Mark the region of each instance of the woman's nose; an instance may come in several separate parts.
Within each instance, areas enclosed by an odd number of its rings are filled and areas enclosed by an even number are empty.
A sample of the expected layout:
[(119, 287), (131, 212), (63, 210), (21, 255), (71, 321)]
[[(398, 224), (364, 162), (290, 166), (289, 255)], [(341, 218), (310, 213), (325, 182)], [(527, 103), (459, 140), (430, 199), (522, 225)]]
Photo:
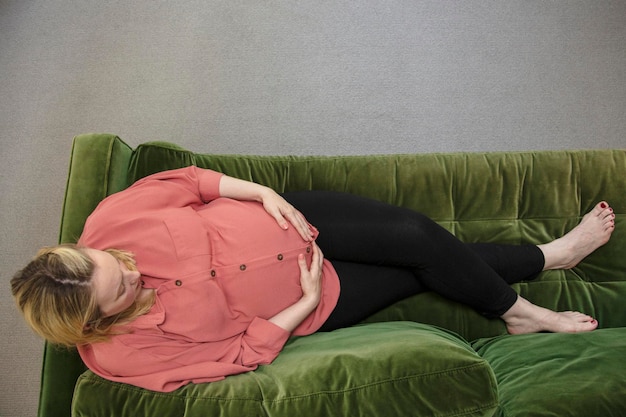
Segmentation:
[(137, 271), (129, 271), (129, 280), (132, 286), (133, 285), (137, 283), (137, 282), (140, 278), (141, 274)]

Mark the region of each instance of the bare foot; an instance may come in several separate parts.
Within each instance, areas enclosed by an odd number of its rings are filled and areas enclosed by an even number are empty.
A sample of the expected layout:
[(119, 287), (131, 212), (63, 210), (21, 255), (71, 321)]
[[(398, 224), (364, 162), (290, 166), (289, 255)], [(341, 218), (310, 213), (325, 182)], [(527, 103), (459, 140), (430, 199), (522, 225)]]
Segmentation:
[(544, 252), (545, 262), (544, 270), (553, 269), (570, 269), (577, 265), (579, 262), (598, 248), (608, 242), (615, 227), (614, 221), (615, 217), (613, 211), (606, 202), (599, 202), (590, 212), (585, 215), (580, 223), (573, 229), (562, 237), (549, 243), (537, 246)]
[(535, 333), (543, 331), (562, 333), (570, 333), (585, 332), (595, 330), (599, 324), (593, 317), (577, 312), (568, 311), (564, 312), (556, 312), (533, 304), (519, 296), (517, 301), (501, 318), (506, 322), (507, 330), (510, 334), (520, 334)]

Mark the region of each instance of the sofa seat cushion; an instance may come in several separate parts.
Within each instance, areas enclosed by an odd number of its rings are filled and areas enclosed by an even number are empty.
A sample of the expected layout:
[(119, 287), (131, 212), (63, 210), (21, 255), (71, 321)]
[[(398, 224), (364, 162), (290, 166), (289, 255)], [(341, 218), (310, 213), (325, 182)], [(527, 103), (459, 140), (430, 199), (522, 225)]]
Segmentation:
[(478, 353), (490, 363), (498, 379), (500, 406), (497, 415), (502, 417), (523, 416), (574, 416), (587, 417), (600, 416), (605, 417), (626, 415), (626, 328), (613, 328), (578, 334), (554, 334), (548, 333), (513, 336), (505, 336), (475, 341), (474, 346)]
[(486, 361), (476, 354), (467, 342), (455, 334), (435, 327), (409, 322), (391, 322), (364, 325), (292, 339), (273, 363), (249, 373), (228, 377), (223, 381), (205, 384), (190, 384), (170, 393), (159, 393), (105, 380), (88, 371), (79, 378), (76, 386), (72, 410), (72, 416), (136, 416), (140, 415), (179, 416), (336, 416), (427, 415), (450, 416), (492, 416), (497, 407), (497, 389), (494, 375)]

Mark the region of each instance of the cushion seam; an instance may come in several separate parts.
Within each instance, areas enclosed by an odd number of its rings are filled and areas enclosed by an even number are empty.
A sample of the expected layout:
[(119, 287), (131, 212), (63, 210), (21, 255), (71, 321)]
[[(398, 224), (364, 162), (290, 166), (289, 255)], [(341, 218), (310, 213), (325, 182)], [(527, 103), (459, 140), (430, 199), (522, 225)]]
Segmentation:
[[(399, 381), (457, 374), (463, 372), (477, 368), (483, 368), (490, 369), (487, 361), (481, 358), (482, 362), (450, 370), (446, 370), (434, 372), (409, 375), (396, 378), (390, 378), (383, 380), (364, 384), (354, 387), (338, 390), (320, 390), (314, 393), (300, 394), (278, 399), (264, 399), (241, 397), (222, 397), (216, 396), (194, 395), (179, 393), (165, 393), (157, 391), (147, 390), (127, 384), (107, 380), (92, 373), (88, 375), (83, 374), (79, 379), (94, 383), (101, 385), (107, 385), (114, 384), (117, 389), (139, 393), (146, 392), (155, 397), (174, 397), (182, 399), (205, 399), (209, 400), (214, 399), (226, 401), (236, 400), (241, 401), (255, 401), (271, 403), (276, 403), (321, 396), (331, 394), (335, 395), (343, 393), (358, 391), (379, 385), (387, 384)], [(219, 383), (222, 381), (216, 381), (211, 383)]]

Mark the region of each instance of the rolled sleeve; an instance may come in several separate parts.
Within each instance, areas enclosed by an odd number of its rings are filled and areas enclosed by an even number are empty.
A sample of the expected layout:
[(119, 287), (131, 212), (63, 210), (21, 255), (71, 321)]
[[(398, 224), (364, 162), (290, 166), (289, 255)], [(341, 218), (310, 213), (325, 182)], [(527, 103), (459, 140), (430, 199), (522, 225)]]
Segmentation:
[(224, 174), (208, 169), (204, 169), (196, 167), (191, 167), (195, 170), (195, 175), (198, 179), (198, 183), (199, 193), (202, 199), (206, 202), (214, 200), (220, 197), (219, 192), (219, 187), (220, 181)]
[(271, 363), (278, 355), (284, 346), (291, 334), (284, 329), (266, 320), (257, 317), (253, 319), (242, 338), (240, 360), (242, 366), (251, 366)]

